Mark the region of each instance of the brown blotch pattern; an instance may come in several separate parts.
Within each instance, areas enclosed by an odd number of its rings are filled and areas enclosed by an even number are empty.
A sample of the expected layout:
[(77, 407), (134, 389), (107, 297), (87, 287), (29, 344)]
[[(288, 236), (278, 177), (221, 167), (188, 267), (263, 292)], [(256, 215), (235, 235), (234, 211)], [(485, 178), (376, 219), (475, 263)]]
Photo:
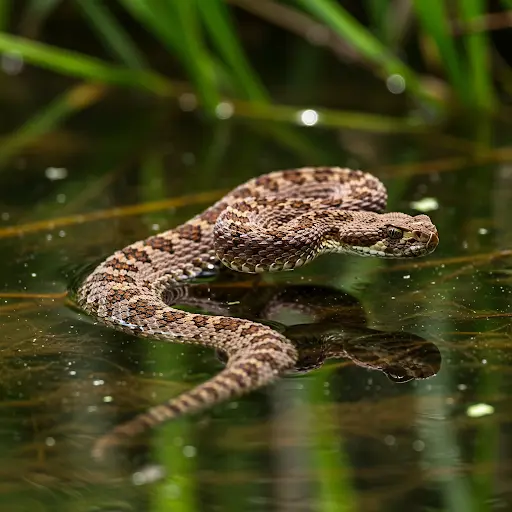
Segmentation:
[(111, 303), (124, 301), (128, 301), (133, 298), (139, 296), (140, 292), (136, 290), (130, 289), (119, 289), (113, 288), (108, 291), (107, 297), (107, 301)]
[(181, 320), (187, 316), (187, 313), (177, 310), (171, 309), (173, 310), (164, 310), (162, 313), (162, 317), (164, 321), (168, 324), (174, 323), (175, 322)]
[(108, 268), (119, 271), (127, 271), (136, 273), (140, 270), (133, 264), (136, 262), (125, 262), (115, 258), (106, 262), (104, 266), (105, 269), (109, 269)]
[(169, 253), (169, 254), (173, 254), (174, 250), (172, 241), (169, 237), (165, 237), (160, 235), (156, 235), (146, 239), (144, 242), (147, 246), (154, 250), (156, 250)]
[[(99, 282), (125, 284), (136, 284), (136, 278), (129, 275), (123, 274), (113, 274), (104, 272), (106, 273), (97, 274), (94, 279)], [(105, 293), (109, 293), (107, 289), (105, 289)]]
[(195, 243), (201, 242), (202, 237), (202, 233), (201, 226), (196, 223), (192, 224), (186, 224), (177, 229), (178, 235), (184, 240), (191, 241)]
[(127, 260), (136, 261), (144, 263), (151, 263), (151, 260), (147, 251), (131, 247), (127, 247), (120, 252), (125, 256)]

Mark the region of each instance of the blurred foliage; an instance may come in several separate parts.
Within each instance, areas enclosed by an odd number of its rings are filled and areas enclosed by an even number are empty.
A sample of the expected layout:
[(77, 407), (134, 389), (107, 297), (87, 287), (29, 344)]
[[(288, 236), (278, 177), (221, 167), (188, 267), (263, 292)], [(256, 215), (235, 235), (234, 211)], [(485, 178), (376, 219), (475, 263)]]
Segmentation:
[[(177, 62), (194, 89), (204, 109), (213, 114), (224, 96), (245, 100), (257, 105), (265, 105), (272, 101), (260, 75), (247, 59), (243, 47), (243, 27), (237, 25), (237, 17), (243, 10), (295, 34), (316, 45), (332, 51), (344, 64), (368, 69), (378, 78), (389, 81), (391, 77), (405, 84), (405, 92), (431, 115), (442, 111), (455, 100), (459, 105), (484, 110), (496, 109), (503, 91), (512, 91), (512, 74), (489, 36), (492, 29), (506, 27), (511, 0), (501, 0), (502, 12), (490, 12), (488, 2), (481, 0), (460, 0), (452, 2), (433, 2), (429, 0), (365, 0), (358, 5), (348, 1), (322, 0), (189, 0), (121, 0), (106, 2), (99, 0), (29, 0), (22, 2), (3, 0), (0, 9), (0, 51), (22, 56), (25, 61), (63, 74), (81, 77), (103, 83), (145, 88), (157, 94), (174, 95), (176, 90), (168, 78), (150, 67), (150, 59), (126, 25), (133, 22), (141, 26), (169, 56), (169, 66)], [(43, 42), (44, 27), (59, 10), (66, 11), (66, 20), (87, 25), (111, 56), (115, 63), (96, 59), (84, 54), (52, 46)]]

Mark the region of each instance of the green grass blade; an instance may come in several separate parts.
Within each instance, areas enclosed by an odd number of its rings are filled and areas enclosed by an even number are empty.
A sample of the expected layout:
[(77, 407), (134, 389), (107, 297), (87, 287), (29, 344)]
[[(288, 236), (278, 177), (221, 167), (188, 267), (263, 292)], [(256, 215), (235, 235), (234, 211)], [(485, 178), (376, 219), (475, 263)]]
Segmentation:
[(114, 56), (117, 57), (130, 68), (139, 69), (147, 67), (146, 63), (144, 58), (129, 36), (113, 15), (105, 4), (97, 0), (74, 0), (90, 22), (91, 27), (98, 35)]
[(210, 0), (204, 3), (200, 0), (196, 0), (204, 23), (208, 29), (213, 40), (216, 45), (233, 72), (233, 78), (237, 81), (244, 92), (246, 99), (259, 102), (265, 102), (269, 99), (259, 78), (254, 72), (247, 60), (240, 45), (240, 43), (234, 31), (229, 11), (223, 0)]
[(56, 72), (89, 80), (109, 84), (121, 85), (148, 90), (158, 95), (167, 96), (171, 95), (174, 89), (172, 83), (161, 75), (148, 71), (144, 71), (124, 69), (91, 57), (79, 53), (61, 49), (41, 43), (3, 33), (0, 33), (0, 52), (17, 52), (23, 57), (25, 61)]
[(389, 3), (381, 0), (366, 0), (365, 4), (370, 21), (370, 25), (381, 42), (386, 43), (388, 42), (388, 36), (386, 24), (389, 6)]
[(217, 89), (216, 76), (213, 62), (203, 43), (201, 29), (196, 4), (190, 0), (185, 1), (163, 0), (147, 0), (143, 3), (139, 0), (122, 0), (123, 6), (140, 22), (148, 28), (150, 32), (156, 35), (169, 51), (178, 55), (192, 80), (195, 84), (198, 93), (206, 110), (212, 113), (220, 101), (220, 97)]
[(173, 2), (173, 0), (167, 0), (174, 4), (178, 21), (182, 28), (182, 40), (181, 44), (184, 57), (184, 63), (188, 68), (191, 76), (194, 76), (204, 102), (204, 106), (209, 110), (213, 111), (220, 101), (220, 97), (216, 88), (216, 78), (213, 63), (203, 43), (203, 36), (200, 24), (199, 14), (197, 5), (193, 1), (181, 2)]
[(163, 42), (168, 49), (178, 50), (180, 47), (180, 41), (181, 27), (177, 26), (176, 19), (173, 19), (173, 12), (169, 7), (168, 0), (160, 0), (157, 5), (153, 0), (140, 1), (142, 0), (119, 0), (122, 5), (129, 14), (138, 21)]
[(9, 25), (10, 17), (10, 13), (12, 5), (10, 0), (3, 0), (0, 4), (0, 31), (7, 30), (7, 29)]
[(294, 0), (311, 14), (315, 16), (331, 28), (342, 38), (346, 40), (353, 46), (367, 59), (376, 65), (384, 78), (394, 74), (399, 74), (405, 79), (408, 90), (416, 96), (433, 103), (439, 104), (437, 99), (422, 87), (416, 73), (398, 58), (393, 55), (377, 38), (338, 4), (332, 0)]
[(414, 8), (420, 22), (424, 30), (435, 42), (442, 62), (448, 77), (453, 87), (458, 94), (462, 102), (467, 105), (471, 104), (471, 87), (469, 87), (468, 76), (462, 56), (457, 50), (451, 31), (447, 12), (445, 2), (428, 0), (414, 0)]
[[(471, 32), (466, 34), (463, 37), (468, 56), (468, 70), (470, 77), (470, 82), (476, 105), (480, 107), (489, 109), (494, 105), (495, 101), (491, 70), (490, 69), (491, 65), (489, 57), (489, 45), (487, 33), (481, 32)], [(484, 16), (486, 12), (487, 2), (484, 0), (459, 0), (458, 4), (461, 20), (468, 25)]]

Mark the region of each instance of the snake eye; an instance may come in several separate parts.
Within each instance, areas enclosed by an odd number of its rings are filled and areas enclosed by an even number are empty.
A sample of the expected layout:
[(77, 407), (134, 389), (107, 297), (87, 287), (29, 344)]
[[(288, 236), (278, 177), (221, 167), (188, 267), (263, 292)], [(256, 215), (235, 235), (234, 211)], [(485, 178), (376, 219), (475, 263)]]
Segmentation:
[(388, 230), (388, 236), (391, 238), (396, 239), (401, 238), (403, 234), (401, 229), (394, 227), (389, 227)]

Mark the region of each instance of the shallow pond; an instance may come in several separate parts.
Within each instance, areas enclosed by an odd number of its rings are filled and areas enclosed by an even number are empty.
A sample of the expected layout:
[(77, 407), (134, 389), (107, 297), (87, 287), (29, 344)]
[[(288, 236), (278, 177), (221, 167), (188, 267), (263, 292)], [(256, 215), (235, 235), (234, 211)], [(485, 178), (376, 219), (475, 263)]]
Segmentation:
[[(512, 234), (510, 215), (512, 200), (511, 129), (494, 120), (462, 121), (427, 132), (376, 133), (229, 118), (212, 122), (187, 108), (189, 96), (181, 96), (181, 109), (173, 103), (156, 104), (139, 95), (102, 93), (104, 100), (59, 128), (40, 132), (20, 153), (17, 115), (5, 121), (0, 175), (1, 325), (0, 504), (2, 510), (149, 511), (270, 511), (512, 510), (512, 415), (511, 398)], [(413, 261), (388, 261), (328, 255), (297, 271), (254, 278), (223, 273), (194, 283), (186, 308), (260, 319), (288, 333), (301, 347), (301, 369), (272, 386), (241, 399), (168, 424), (119, 449), (102, 466), (90, 458), (92, 442), (122, 420), (205, 380), (222, 369), (222, 358), (212, 350), (186, 345), (158, 343), (132, 338), (96, 324), (76, 310), (69, 292), (89, 265), (130, 242), (179, 224), (210, 204), (224, 192), (251, 177), (273, 170), (306, 165), (338, 165), (364, 168), (381, 177), (390, 191), (389, 210), (411, 213), (427, 212), (439, 229), (440, 245), (433, 255)], [(5, 94), (14, 104), (26, 101), (11, 92)]]

